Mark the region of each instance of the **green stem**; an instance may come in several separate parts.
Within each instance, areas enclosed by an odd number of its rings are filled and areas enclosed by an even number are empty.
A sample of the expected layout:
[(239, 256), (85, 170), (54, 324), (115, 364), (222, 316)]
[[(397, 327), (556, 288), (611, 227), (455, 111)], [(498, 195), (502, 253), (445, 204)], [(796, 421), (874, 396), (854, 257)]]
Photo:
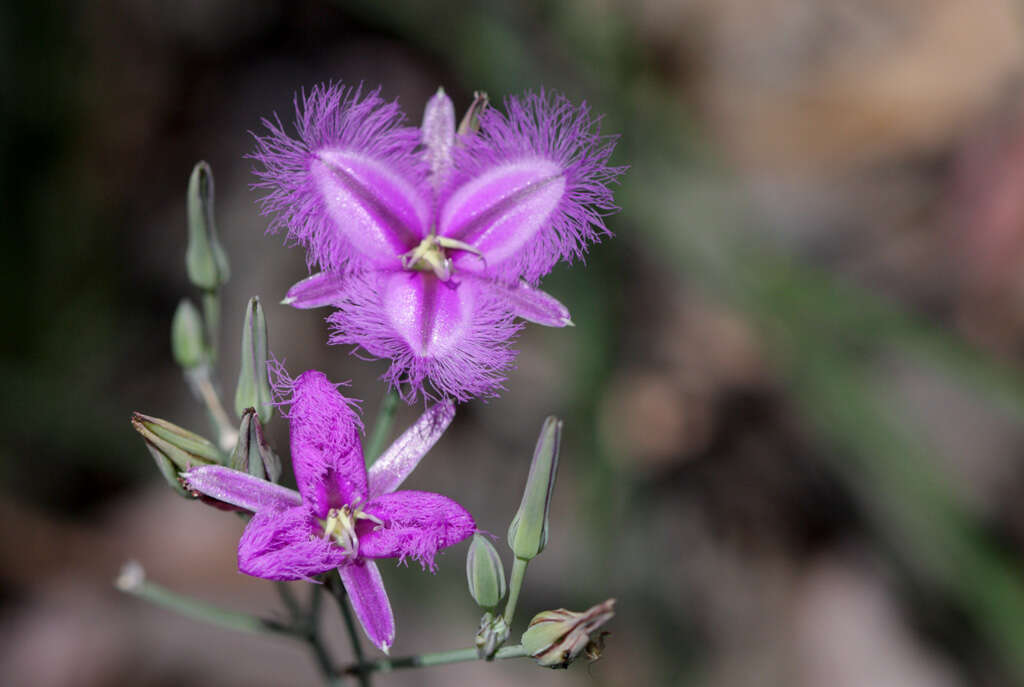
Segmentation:
[[(355, 660), (355, 665), (359, 666), (365, 664), (365, 657), (358, 634), (358, 629), (347, 599), (347, 592), (336, 569), (329, 576), (327, 580), (328, 587), (337, 601), (340, 610), (342, 615)], [(371, 687), (372, 683), (370, 673), (361, 671), (355, 674), (362, 687)]]
[(277, 581), (275, 585), (278, 591), (279, 595), (287, 609), (294, 624), (300, 617), (300, 606), (291, 589), (285, 582)]
[(169, 589), (145, 579), (144, 572), (138, 564), (129, 563), (124, 568), (115, 583), (119, 590), (190, 618), (235, 631), (257, 634), (269, 634), (295, 636), (294, 632), (281, 624), (246, 614), (217, 607), (200, 600), (181, 595)]
[(218, 351), (220, 320), (220, 302), (218, 290), (203, 291), (202, 300), (206, 337), (207, 351), (211, 364), (216, 364)]
[(365, 457), (367, 468), (371, 465), (382, 452), (390, 431), (399, 400), (397, 393), (393, 390), (389, 390), (382, 400), (380, 408), (369, 439), (366, 445)]
[(209, 367), (205, 366), (186, 371), (186, 378), (192, 391), (202, 402), (206, 408), (218, 437), (218, 445), (221, 450), (230, 453), (233, 449), (237, 440), (237, 430), (230, 419), (212, 382), (211, 371)]
[(339, 681), (330, 657), (320, 637), (319, 628), (319, 620), (322, 597), (320, 585), (314, 585), (313, 588), (309, 612), (306, 618), (305, 635), (319, 667), (328, 685), (336, 685)]
[[(385, 672), (402, 669), (427, 667), (460, 662), (466, 662), (480, 659), (477, 648), (467, 648), (455, 650), (429, 653), (357, 663), (347, 668), (342, 672), (350, 675), (361, 676), (366, 675), (374, 671)], [(501, 659), (521, 658), (527, 655), (524, 649), (519, 645), (500, 648), (494, 657)]]
[(516, 557), (514, 561), (510, 577), (510, 583), (508, 600), (504, 610), (504, 618), (507, 625), (511, 628), (526, 570), (529, 561)]

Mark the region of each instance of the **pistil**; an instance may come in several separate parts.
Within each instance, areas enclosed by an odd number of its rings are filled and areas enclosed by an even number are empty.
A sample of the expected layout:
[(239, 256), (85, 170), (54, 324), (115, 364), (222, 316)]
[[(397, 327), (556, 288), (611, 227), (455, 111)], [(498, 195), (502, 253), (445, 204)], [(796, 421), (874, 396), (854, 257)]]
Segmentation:
[(356, 555), (358, 551), (358, 537), (356, 533), (356, 524), (358, 520), (363, 519), (372, 521), (379, 527), (383, 527), (383, 521), (372, 515), (363, 512), (361, 508), (352, 509), (348, 504), (339, 509), (332, 509), (328, 512), (326, 521), (322, 521), (324, 537), (331, 537), (344, 550), (351, 555)]
[(412, 250), (401, 256), (401, 263), (404, 270), (431, 271), (442, 281), (447, 281), (451, 278), (453, 271), (452, 261), (447, 255), (447, 251), (463, 251), (471, 253), (479, 258), (486, 266), (486, 260), (480, 251), (473, 246), (462, 241), (441, 236), (437, 236), (432, 233), (426, 237)]

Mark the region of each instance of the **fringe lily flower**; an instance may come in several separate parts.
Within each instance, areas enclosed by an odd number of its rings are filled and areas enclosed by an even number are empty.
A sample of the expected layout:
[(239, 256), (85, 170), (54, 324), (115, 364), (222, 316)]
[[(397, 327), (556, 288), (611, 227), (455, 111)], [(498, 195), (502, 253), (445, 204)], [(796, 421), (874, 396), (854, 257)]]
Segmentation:
[(276, 216), (271, 229), (286, 228), (289, 237), (306, 247), (308, 263), (322, 271), (293, 286), (284, 302), (300, 308), (334, 305), (332, 343), (355, 344), (373, 356), (392, 359), (386, 378), (409, 402), (426, 389), (460, 400), (495, 393), (514, 357), (508, 341), (519, 330), (516, 317), (550, 326), (571, 325), (567, 308), (535, 285), (560, 260), (581, 257), (588, 244), (608, 234), (602, 217), (615, 209), (609, 186), (624, 169), (607, 165), (616, 138), (600, 136), (586, 105), (574, 106), (562, 97), (536, 93), (506, 100), (504, 114), (488, 108), (478, 115), (479, 131), (457, 136), (452, 102), (441, 90), (428, 102), (421, 128), (407, 127), (397, 104), (384, 102), (378, 95), (328, 84), (296, 100), (298, 139), (288, 136), (279, 121), (263, 121), (270, 133), (257, 139), (258, 186), (267, 190), (263, 210)]
[(472, 535), (477, 530), (472, 516), (456, 502), (436, 493), (396, 490), (450, 424), (455, 412), (450, 401), (434, 405), (366, 471), (359, 433), (360, 423), (350, 404), (321, 372), (309, 371), (286, 383), (292, 392), (289, 415), (291, 451), (298, 492), (223, 466), (206, 466), (189, 470), (182, 476), (186, 487), (194, 492), (254, 513), (238, 545), (238, 567), (242, 573), (273, 580), (308, 579), (337, 568), (362, 626), (373, 643), (386, 652), (393, 642), (395, 629), (391, 607), (374, 559), (383, 558), (413, 559), (433, 570), (435, 553)]

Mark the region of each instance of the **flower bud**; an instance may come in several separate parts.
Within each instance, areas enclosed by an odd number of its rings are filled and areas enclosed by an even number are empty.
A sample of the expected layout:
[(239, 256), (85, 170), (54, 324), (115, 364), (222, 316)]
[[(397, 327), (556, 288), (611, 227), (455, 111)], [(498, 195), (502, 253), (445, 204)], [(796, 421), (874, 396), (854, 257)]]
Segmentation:
[(605, 632), (593, 636), (599, 628), (614, 616), (614, 599), (610, 599), (583, 612), (573, 612), (563, 609), (541, 612), (535, 616), (522, 636), (521, 643), (526, 653), (537, 660), (539, 665), (551, 668), (566, 668), (581, 653), (585, 652), (588, 658), (595, 661), (602, 649)]
[(483, 111), (487, 108), (489, 101), (487, 93), (479, 90), (474, 93), (474, 99), (460, 123), (456, 133), (460, 136), (476, 133), (480, 129), (479, 118)]
[(194, 167), (188, 184), (187, 199), (188, 243), (186, 254), (186, 267), (189, 278), (194, 285), (206, 291), (213, 291), (227, 282), (229, 277), (229, 268), (226, 255), (218, 239), (213, 213), (214, 197), (214, 183), (211, 169), (206, 162), (201, 161)]
[(509, 626), (502, 614), (495, 614), (489, 611), (482, 616), (480, 626), (474, 641), (479, 657), (490, 660), (507, 639), (510, 631)]
[(171, 334), (172, 353), (177, 364), (184, 369), (193, 369), (207, 362), (206, 348), (204, 341), (202, 319), (198, 309), (187, 299), (183, 299), (179, 304), (172, 321)]
[(255, 477), (277, 483), (281, 474), (281, 460), (266, 441), (264, 437), (261, 423), (258, 416), (253, 408), (247, 408), (243, 413), (238, 435), (238, 439), (229, 463), (229, 467), (242, 472), (246, 472)]
[(474, 534), (467, 555), (467, 578), (470, 594), (480, 607), (487, 610), (493, 610), (506, 595), (506, 581), (502, 561), (495, 548), (487, 538), (479, 534)]
[(508, 531), (508, 543), (517, 558), (528, 561), (541, 552), (547, 544), (549, 511), (557, 470), (562, 421), (550, 415), (545, 421), (539, 436), (528, 475), (527, 482), (521, 503)]
[(200, 436), (164, 420), (137, 413), (132, 414), (131, 422), (133, 426), (143, 437), (149, 450), (165, 480), (180, 493), (185, 494), (178, 480), (178, 472), (197, 466), (220, 463), (221, 454), (211, 442)]
[(235, 396), (235, 410), (240, 417), (247, 408), (255, 408), (261, 421), (265, 423), (271, 419), (274, 409), (267, 367), (268, 351), (266, 320), (258, 297), (252, 297), (247, 305), (242, 334), (240, 371)]

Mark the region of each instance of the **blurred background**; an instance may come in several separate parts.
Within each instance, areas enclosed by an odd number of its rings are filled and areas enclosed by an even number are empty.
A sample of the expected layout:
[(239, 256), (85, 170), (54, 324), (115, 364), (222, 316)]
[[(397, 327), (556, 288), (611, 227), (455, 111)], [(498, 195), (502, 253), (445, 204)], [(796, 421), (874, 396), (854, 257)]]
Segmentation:
[[(276, 303), (305, 272), (303, 253), (265, 235), (247, 159), (260, 118), (276, 112), (289, 121), (294, 91), (330, 79), (381, 86), (418, 122), (425, 100), (442, 84), (462, 111), (478, 88), (494, 98), (544, 86), (604, 112), (603, 131), (623, 135), (612, 162), (632, 166), (615, 195), (623, 210), (608, 221), (617, 237), (591, 249), (586, 264), (559, 267), (544, 283), (574, 313), (574, 330), (525, 329), (517, 368), (500, 399), (468, 404), (409, 486), (447, 493), (469, 507), (482, 527), (502, 536), (518, 503), (537, 431), (549, 412), (567, 422), (549, 548), (530, 565), (518, 625), (545, 608), (583, 609), (610, 596), (619, 599), (603, 659), (555, 673), (524, 660), (457, 665), (383, 676), (378, 685), (996, 686), (1024, 684), (1024, 41), (1020, 3), (1009, 0), (610, 0), (435, 2), (220, 0), (108, 0), (67, 4), (9, 0), (0, 6), (0, 200), (5, 220), (0, 275), (5, 293), (0, 438), (0, 675), (11, 685), (315, 685), (320, 680), (306, 648), (287, 639), (240, 635), (198, 623), (117, 593), (111, 583), (123, 561), (137, 558), (155, 582), (236, 610), (280, 617), (272, 584), (236, 573), (234, 551), (242, 521), (174, 495), (163, 483), (127, 418), (136, 409), (207, 433), (206, 420), (170, 358), (168, 325), (179, 298), (196, 295), (185, 277), (185, 186), (194, 162), (209, 160), (216, 178), (216, 215), (233, 270), (224, 292), (223, 381), (233, 389), (244, 303), (259, 294), (266, 306), (272, 349), (294, 372), (313, 367), (352, 382), (369, 422), (382, 399), (381, 364), (366, 364), (326, 345), (325, 311), (292, 311)], [(437, 577), (387, 564), (382, 569), (398, 618), (397, 654), (469, 646), (480, 614), (464, 589), (464, 543), (441, 556)], [(340, 663), (350, 655), (331, 607), (332, 653)], [(278, 417), (268, 429), (279, 450), (287, 447), (287, 427)], [(403, 408), (396, 432), (416, 415)]]

